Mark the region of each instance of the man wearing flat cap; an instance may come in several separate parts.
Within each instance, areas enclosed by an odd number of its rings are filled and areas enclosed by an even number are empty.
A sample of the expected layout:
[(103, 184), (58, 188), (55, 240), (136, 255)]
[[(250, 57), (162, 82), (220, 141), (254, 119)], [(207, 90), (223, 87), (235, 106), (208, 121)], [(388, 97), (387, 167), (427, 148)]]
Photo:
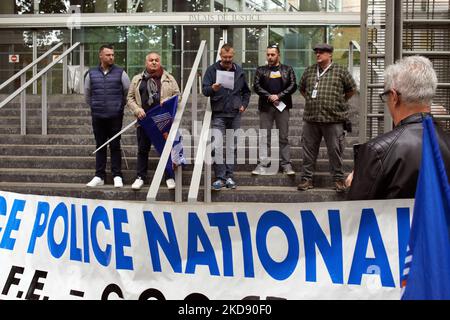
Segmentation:
[(317, 63), (306, 69), (299, 83), (299, 89), (305, 100), (305, 108), (303, 118), (302, 142), (303, 146), (303, 171), (301, 180), (297, 190), (305, 191), (313, 188), (313, 175), (322, 137), (324, 138), (330, 163), (330, 169), (334, 182), (334, 188), (339, 194), (347, 189), (344, 182), (343, 161), (343, 154), (345, 146), (345, 132), (351, 132), (351, 125), (349, 121), (349, 109), (348, 100), (356, 93), (357, 86), (347, 68), (333, 63), (332, 57), (334, 48), (330, 45), (325, 43), (315, 45), (313, 49)]

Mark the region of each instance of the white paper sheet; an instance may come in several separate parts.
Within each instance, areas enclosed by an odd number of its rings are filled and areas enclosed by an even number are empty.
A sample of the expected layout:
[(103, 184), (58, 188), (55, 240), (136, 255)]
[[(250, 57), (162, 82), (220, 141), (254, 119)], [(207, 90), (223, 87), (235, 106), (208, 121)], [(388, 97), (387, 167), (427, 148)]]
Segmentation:
[(282, 111), (286, 108), (286, 104), (281, 101), (280, 101), (278, 105), (276, 107), (280, 112), (284, 112)]
[(225, 88), (232, 90), (234, 89), (234, 72), (227, 71), (217, 70), (216, 78), (216, 82), (220, 84)]

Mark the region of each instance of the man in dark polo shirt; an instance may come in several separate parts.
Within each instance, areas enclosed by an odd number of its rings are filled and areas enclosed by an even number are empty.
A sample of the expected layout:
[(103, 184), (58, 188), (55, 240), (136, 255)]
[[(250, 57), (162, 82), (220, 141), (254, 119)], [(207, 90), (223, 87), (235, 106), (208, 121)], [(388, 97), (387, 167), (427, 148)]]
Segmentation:
[[(267, 65), (258, 67), (255, 74), (254, 83), (254, 90), (259, 96), (258, 108), (260, 112), (260, 124), (261, 134), (267, 134), (267, 145), (260, 147), (259, 164), (251, 173), (255, 175), (263, 175), (276, 174), (280, 168), (283, 173), (289, 175), (295, 175), (290, 158), (290, 147), (288, 138), (289, 132), (289, 122), (290, 110), (292, 107), (292, 94), (296, 92), (297, 87), (295, 73), (292, 67), (280, 63), (280, 52), (277, 45), (270, 45), (266, 50)], [(274, 156), (270, 152), (271, 131), (274, 121), (279, 132), (279, 161), (270, 161), (269, 156), (274, 160)], [(267, 147), (265, 151), (261, 149)], [(278, 160), (278, 154), (275, 156)]]
[(313, 188), (313, 175), (322, 137), (324, 138), (327, 148), (331, 172), (334, 182), (334, 187), (337, 192), (343, 192), (347, 189), (344, 182), (343, 161), (342, 157), (345, 146), (345, 131), (350, 131), (348, 116), (349, 108), (348, 101), (356, 91), (356, 84), (349, 72), (345, 67), (335, 64), (332, 59), (333, 47), (328, 44), (319, 44), (314, 47), (317, 63), (306, 69), (300, 81), (299, 89), (305, 100), (304, 120), (302, 134), (303, 152), (303, 167), (302, 180), (298, 186), (299, 190), (304, 191)]

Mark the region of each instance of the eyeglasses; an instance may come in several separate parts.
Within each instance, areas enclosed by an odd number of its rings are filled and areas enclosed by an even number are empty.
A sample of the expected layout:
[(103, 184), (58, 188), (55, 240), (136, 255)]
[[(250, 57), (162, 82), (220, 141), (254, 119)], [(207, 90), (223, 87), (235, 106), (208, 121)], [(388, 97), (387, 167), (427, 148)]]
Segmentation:
[(397, 96), (399, 96), (402, 94), (399, 92), (394, 90), (394, 89), (390, 89), (383, 92), (384, 93), (379, 94), (380, 100), (384, 103), (388, 102), (387, 101), (387, 95), (388, 95), (394, 91), (396, 92)]

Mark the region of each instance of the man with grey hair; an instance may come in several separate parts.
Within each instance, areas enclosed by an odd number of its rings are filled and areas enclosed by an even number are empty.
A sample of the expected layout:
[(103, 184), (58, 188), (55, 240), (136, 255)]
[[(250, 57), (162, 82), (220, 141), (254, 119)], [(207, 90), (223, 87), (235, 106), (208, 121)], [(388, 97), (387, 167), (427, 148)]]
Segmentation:
[[(380, 94), (380, 99), (387, 104), (395, 126), (393, 130), (371, 140), (364, 144), (354, 146), (355, 160), (353, 179), (348, 196), (348, 200), (386, 199), (403, 198), (414, 198), (421, 159), (422, 134), (423, 130), (422, 123), (424, 117), (430, 116), (431, 104), (437, 88), (437, 77), (431, 62), (427, 58), (419, 56), (412, 56), (400, 60), (386, 69), (385, 74), (385, 91)], [(436, 133), (448, 176), (450, 172), (450, 134), (445, 132), (435, 124)]]

